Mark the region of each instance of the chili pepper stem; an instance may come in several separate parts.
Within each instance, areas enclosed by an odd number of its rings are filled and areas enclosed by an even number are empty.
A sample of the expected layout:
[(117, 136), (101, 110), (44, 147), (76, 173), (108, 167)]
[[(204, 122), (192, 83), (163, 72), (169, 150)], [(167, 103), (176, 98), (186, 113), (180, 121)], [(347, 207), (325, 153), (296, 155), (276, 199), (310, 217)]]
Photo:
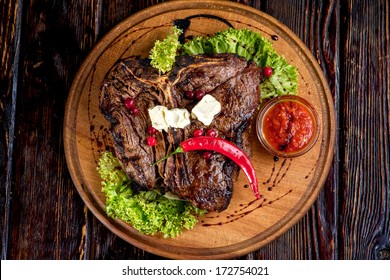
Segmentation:
[(152, 164), (150, 165), (153, 166), (160, 163), (161, 162), (165, 161), (167, 159), (172, 156), (176, 154), (183, 153), (184, 151), (182, 147), (180, 146), (178, 146), (175, 151), (174, 151), (166, 156), (160, 159)]

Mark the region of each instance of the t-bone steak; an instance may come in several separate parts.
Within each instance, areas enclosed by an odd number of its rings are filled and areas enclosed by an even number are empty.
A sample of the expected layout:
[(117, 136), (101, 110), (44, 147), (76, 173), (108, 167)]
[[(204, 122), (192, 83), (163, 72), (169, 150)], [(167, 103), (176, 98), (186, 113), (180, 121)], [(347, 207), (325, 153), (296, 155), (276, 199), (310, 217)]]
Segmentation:
[[(239, 56), (231, 54), (220, 54), (216, 55), (178, 56), (172, 71), (160, 76), (157, 70), (150, 66), (150, 60), (134, 58), (125, 59), (115, 64), (103, 82), (99, 98), (101, 111), (111, 124), (112, 135), (115, 143), (114, 148), (116, 156), (130, 179), (135, 190), (159, 189), (162, 193), (171, 192), (200, 208), (212, 211), (222, 211), (228, 207), (232, 194), (233, 182), (237, 177), (239, 168), (232, 160), (218, 153), (213, 153), (210, 159), (205, 159), (201, 151), (177, 154), (158, 164), (152, 165), (158, 160), (174, 151), (183, 140), (193, 137), (194, 131), (198, 129), (214, 129), (219, 137), (230, 141), (242, 149), (250, 156), (251, 152), (249, 137), (254, 114), (259, 106), (259, 94), (260, 70), (254, 62), (249, 62)], [(186, 92), (199, 90), (209, 94), (221, 103), (221, 111), (207, 127), (197, 120), (192, 118), (191, 123), (183, 129), (169, 128), (169, 132), (161, 131), (156, 135), (157, 143), (154, 147), (147, 145), (148, 129), (151, 123), (148, 110), (157, 105), (162, 105), (168, 108), (185, 108), (190, 112), (197, 102), (186, 98)], [(133, 98), (139, 113), (133, 115), (125, 105), (126, 98)]]

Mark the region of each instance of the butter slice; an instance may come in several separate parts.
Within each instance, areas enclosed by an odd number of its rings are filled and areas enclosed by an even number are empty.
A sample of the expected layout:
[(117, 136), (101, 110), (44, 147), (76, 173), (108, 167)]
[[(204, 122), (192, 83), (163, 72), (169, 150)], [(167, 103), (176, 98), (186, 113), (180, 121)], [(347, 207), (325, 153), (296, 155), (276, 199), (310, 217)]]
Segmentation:
[(158, 105), (148, 110), (152, 125), (156, 129), (160, 131), (164, 129), (167, 133), (169, 127), (176, 128), (183, 128), (190, 124), (190, 113), (186, 109), (182, 109), (176, 108), (169, 110), (164, 106)]
[(166, 121), (165, 117), (166, 113), (169, 110), (164, 106), (159, 105), (152, 108), (153, 109), (148, 109), (148, 111), (151, 121), (152, 126), (156, 129), (160, 131), (163, 130), (168, 131), (169, 126)]
[(178, 128), (183, 128), (188, 125), (190, 124), (190, 113), (185, 109), (173, 108), (175, 109), (167, 110), (165, 113), (165, 119), (169, 127)]
[(198, 103), (193, 107), (192, 111), (192, 115), (205, 125), (210, 125), (215, 115), (219, 114), (221, 111), (221, 105), (219, 101), (215, 99), (212, 95), (208, 94), (207, 93)]

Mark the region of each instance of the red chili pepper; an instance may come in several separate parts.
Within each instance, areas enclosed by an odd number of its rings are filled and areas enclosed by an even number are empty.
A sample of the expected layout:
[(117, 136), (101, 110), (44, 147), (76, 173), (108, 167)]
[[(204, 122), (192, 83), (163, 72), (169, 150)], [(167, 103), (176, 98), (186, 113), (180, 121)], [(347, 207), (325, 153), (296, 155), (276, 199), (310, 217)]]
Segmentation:
[(243, 171), (247, 177), (249, 181), (252, 190), (254, 194), (257, 199), (261, 198), (258, 189), (258, 182), (254, 168), (248, 156), (241, 150), (236, 146), (230, 142), (226, 140), (220, 138), (205, 136), (199, 136), (201, 137), (191, 138), (186, 140), (182, 142), (178, 148), (172, 153), (156, 162), (156, 164), (175, 154), (199, 150), (205, 150), (214, 151), (222, 154), (226, 156), (235, 162)]

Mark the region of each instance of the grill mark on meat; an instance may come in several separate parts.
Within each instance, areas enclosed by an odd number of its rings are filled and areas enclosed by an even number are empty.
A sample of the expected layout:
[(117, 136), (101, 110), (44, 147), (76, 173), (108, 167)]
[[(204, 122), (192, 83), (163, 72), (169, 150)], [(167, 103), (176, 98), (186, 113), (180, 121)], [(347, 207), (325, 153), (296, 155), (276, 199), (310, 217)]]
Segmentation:
[[(206, 129), (211, 128), (216, 130), (219, 136), (235, 143), (250, 155), (250, 144), (248, 140), (253, 115), (259, 104), (258, 88), (260, 71), (256, 65), (232, 54), (221, 54), (217, 55), (183, 56), (178, 58), (172, 71), (165, 75), (159, 75), (157, 71), (151, 67), (148, 59), (127, 59), (114, 66), (103, 83), (100, 95), (100, 108), (102, 112), (111, 123), (116, 155), (136, 190), (160, 188), (163, 193), (169, 191), (201, 208), (213, 211), (222, 211), (228, 207), (232, 195), (233, 181), (239, 170), (235, 163), (223, 155), (215, 153), (209, 161), (205, 160), (201, 152), (190, 152), (173, 156), (155, 166), (150, 166), (157, 160), (174, 151), (183, 140), (192, 137), (194, 130), (201, 128)], [(192, 120), (190, 125), (182, 129), (170, 129), (157, 134), (157, 145), (153, 147), (146, 145), (147, 128), (150, 123), (148, 109), (158, 105), (163, 105), (171, 109), (175, 107), (191, 110), (195, 103), (185, 98), (184, 93), (188, 90), (200, 89), (210, 94), (220, 101), (223, 111), (214, 118), (210, 126), (206, 127), (197, 120)], [(133, 97), (140, 114), (133, 117), (124, 106), (124, 100), (129, 97)]]

